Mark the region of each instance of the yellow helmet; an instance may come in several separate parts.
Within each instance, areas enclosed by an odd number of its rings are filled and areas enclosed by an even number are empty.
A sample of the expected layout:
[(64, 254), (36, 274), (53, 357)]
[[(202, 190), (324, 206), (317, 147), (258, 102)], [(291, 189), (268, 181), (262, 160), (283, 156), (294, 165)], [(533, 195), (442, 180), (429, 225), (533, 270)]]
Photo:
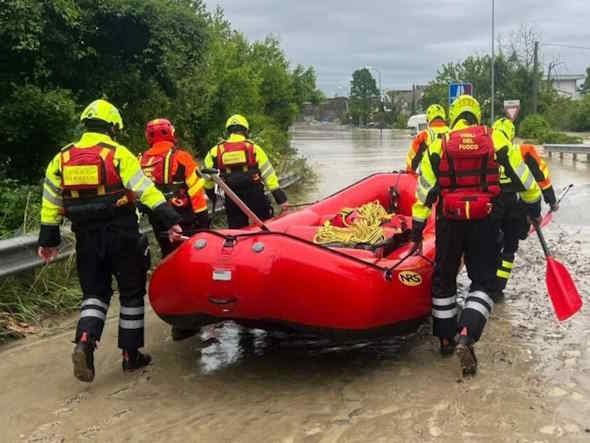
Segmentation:
[(100, 120), (112, 125), (117, 126), (119, 130), (123, 130), (123, 122), (120, 114), (117, 108), (110, 103), (102, 99), (98, 99), (89, 104), (84, 110), (81, 115), (80, 120), (82, 123), (86, 120)]
[(432, 104), (427, 108), (426, 113), (427, 123), (431, 123), (434, 119), (439, 118), (443, 120), (446, 120), (446, 112), (444, 108), (440, 105), (438, 104)]
[(243, 116), (239, 114), (235, 114), (233, 115), (227, 119), (226, 124), (225, 126), (226, 130), (232, 126), (240, 126), (246, 129), (247, 130), (249, 130), (249, 124), (247, 119)]
[(469, 113), (473, 115), (478, 123), (482, 122), (481, 121), (481, 108), (479, 103), (474, 97), (467, 95), (461, 95), (454, 100), (450, 107), (449, 113), (451, 126), (453, 126), (458, 118), (462, 113)]

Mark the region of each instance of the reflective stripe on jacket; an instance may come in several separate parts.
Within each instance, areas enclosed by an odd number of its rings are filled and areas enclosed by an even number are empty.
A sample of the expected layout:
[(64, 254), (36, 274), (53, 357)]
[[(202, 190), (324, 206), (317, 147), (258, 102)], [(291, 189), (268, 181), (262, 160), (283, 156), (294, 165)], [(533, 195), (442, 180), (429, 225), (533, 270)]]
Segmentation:
[[(496, 162), (506, 171), (507, 175), (514, 177), (516, 182), (520, 184), (519, 194), (522, 200), (526, 203), (532, 205), (538, 204), (541, 197), (540, 189), (522, 158), (519, 150), (515, 149), (505, 136), (498, 131), (494, 131), (492, 136), (496, 157)], [(423, 223), (427, 220), (431, 213), (432, 204), (437, 200), (440, 190), (438, 183), (438, 169), (442, 153), (442, 141), (438, 138), (429, 147), (420, 164), (420, 173), (417, 185), (416, 197), (417, 199), (412, 209), (413, 219), (419, 223)], [(470, 126), (463, 120), (459, 120), (450, 131), (463, 129)]]
[[(161, 192), (157, 190), (152, 181), (145, 176), (136, 157), (127, 148), (117, 143), (105, 134), (90, 132), (85, 132), (78, 142), (74, 143), (75, 147), (81, 149), (94, 147), (102, 143), (110, 145), (114, 150), (113, 163), (120, 177), (124, 188), (134, 193), (144, 205), (152, 209), (167, 202)], [(60, 152), (52, 159), (47, 168), (43, 189), (43, 194), (41, 214), (41, 225), (60, 225), (64, 214), (63, 193), (62, 153)]]
[[(165, 190), (166, 185), (178, 186), (185, 190), (188, 195), (194, 213), (199, 213), (207, 210), (207, 201), (204, 189), (205, 181), (200, 175), (197, 165), (190, 153), (184, 150), (174, 149), (174, 143), (167, 141), (162, 141), (155, 144), (141, 156), (141, 165), (146, 175), (152, 179), (156, 186)], [(162, 170), (157, 174), (152, 174), (153, 165), (157, 162), (161, 162), (160, 166)]]
[[(260, 172), (261, 179), (271, 192), (280, 188), (279, 180), (273, 167), (269, 160), (267, 155), (263, 149), (255, 143), (254, 145), (254, 149), (257, 165)], [(214, 168), (217, 163), (218, 148), (219, 144), (210, 149), (205, 158), (204, 161), (205, 168)], [(243, 142), (247, 140), (242, 134), (232, 134), (224, 143), (234, 143)], [(214, 189), (214, 182), (210, 180), (205, 180), (205, 189)]]

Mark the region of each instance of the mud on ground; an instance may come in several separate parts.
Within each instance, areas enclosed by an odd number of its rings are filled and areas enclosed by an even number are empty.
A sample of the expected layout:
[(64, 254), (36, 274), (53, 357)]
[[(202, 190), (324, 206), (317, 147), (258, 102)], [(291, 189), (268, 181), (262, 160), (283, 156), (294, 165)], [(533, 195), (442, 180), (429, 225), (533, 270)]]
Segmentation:
[[(590, 395), (589, 310), (560, 325), (555, 319), (544, 285), (545, 262), (535, 237), (523, 243), (504, 304), (497, 306), (477, 350), (481, 369), (476, 377), (462, 380), (455, 358), (443, 359), (437, 353), (437, 343), (430, 338), (427, 324), (412, 337), (336, 346), (322, 341), (243, 330), (231, 323), (216, 328), (217, 342), (204, 347), (199, 336), (177, 344), (170, 341), (168, 327), (150, 312), (147, 330), (147, 347), (154, 357), (154, 364), (140, 374), (122, 375), (116, 341), (116, 306), (97, 353), (97, 378), (90, 386), (73, 379), (70, 359), (72, 330), (41, 339), (30, 338), (0, 351), (0, 376), (4, 388), (0, 393), (2, 441), (16, 442), (128, 441), (207, 442), (496, 442), (590, 441)], [(551, 225), (546, 232), (555, 256), (570, 269), (587, 304), (590, 285), (590, 229)]]

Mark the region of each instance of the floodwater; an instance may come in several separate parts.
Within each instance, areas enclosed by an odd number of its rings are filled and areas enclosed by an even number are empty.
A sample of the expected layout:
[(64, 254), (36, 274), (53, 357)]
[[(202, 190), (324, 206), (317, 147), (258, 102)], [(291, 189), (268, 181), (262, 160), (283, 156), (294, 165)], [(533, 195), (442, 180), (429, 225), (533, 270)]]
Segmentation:
[[(147, 346), (155, 361), (145, 372), (122, 375), (116, 341), (117, 306), (113, 306), (103, 339), (96, 353), (97, 377), (90, 386), (73, 379), (70, 360), (73, 319), (39, 337), (31, 337), (0, 350), (0, 416), (1, 442), (141, 441), (196, 442), (499, 442), (590, 441), (590, 316), (586, 309), (564, 324), (557, 323), (544, 287), (545, 260), (534, 236), (523, 242), (503, 304), (497, 305), (477, 350), (481, 370), (476, 377), (461, 379), (455, 358), (441, 359), (436, 342), (430, 338), (428, 324), (409, 337), (341, 344), (305, 337), (243, 329), (229, 322), (202, 332), (201, 336), (177, 343), (170, 341), (169, 328), (152, 313), (148, 313)], [(337, 127), (311, 126), (295, 128), (293, 143), (318, 171), (318, 185), (299, 199), (316, 199), (331, 193), (372, 172), (402, 168), (410, 137), (404, 132), (369, 130), (353, 131)], [(546, 232), (550, 249), (570, 270), (586, 303), (590, 303), (590, 223), (585, 223), (590, 186), (588, 164), (555, 158), (549, 163), (556, 182), (562, 186), (572, 181), (576, 185)]]

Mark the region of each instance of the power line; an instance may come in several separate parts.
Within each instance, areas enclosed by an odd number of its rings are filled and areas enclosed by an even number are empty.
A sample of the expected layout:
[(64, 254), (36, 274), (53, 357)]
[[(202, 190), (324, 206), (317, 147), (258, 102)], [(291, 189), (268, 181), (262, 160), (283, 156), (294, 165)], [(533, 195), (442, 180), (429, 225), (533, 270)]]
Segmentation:
[(571, 45), (562, 44), (554, 43), (539, 43), (543, 46), (561, 47), (565, 48), (574, 49), (586, 50), (590, 50), (590, 47), (577, 46)]

